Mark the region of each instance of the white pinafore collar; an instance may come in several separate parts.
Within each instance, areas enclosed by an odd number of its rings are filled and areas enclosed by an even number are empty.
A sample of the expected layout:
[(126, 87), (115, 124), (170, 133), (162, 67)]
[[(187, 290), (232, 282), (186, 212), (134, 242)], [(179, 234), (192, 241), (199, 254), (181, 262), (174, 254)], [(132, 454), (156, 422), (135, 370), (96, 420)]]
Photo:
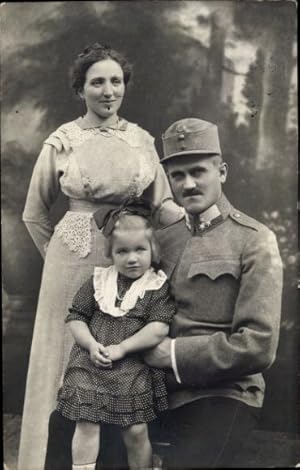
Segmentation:
[(107, 267), (95, 267), (94, 270), (93, 283), (95, 292), (94, 297), (102, 311), (114, 317), (122, 317), (130, 310), (135, 307), (137, 300), (144, 297), (146, 291), (160, 289), (165, 282), (167, 278), (166, 274), (161, 269), (157, 272), (151, 267), (138, 279), (132, 283), (130, 287), (126, 292), (119, 307), (115, 306), (118, 291), (117, 286), (118, 272), (114, 265)]

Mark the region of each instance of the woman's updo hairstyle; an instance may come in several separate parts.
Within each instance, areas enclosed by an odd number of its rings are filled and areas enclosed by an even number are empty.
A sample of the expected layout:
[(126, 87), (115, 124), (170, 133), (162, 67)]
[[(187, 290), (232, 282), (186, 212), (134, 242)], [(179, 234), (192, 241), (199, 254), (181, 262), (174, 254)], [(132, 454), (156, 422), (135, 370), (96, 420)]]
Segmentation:
[(124, 77), (124, 82), (126, 87), (130, 79), (132, 72), (132, 66), (124, 55), (113, 49), (108, 45), (103, 45), (96, 43), (85, 48), (77, 57), (74, 63), (72, 71), (72, 87), (77, 95), (83, 90), (83, 88), (85, 83), (87, 70), (95, 63), (99, 61), (104, 60), (111, 59), (117, 62), (121, 67), (123, 71)]

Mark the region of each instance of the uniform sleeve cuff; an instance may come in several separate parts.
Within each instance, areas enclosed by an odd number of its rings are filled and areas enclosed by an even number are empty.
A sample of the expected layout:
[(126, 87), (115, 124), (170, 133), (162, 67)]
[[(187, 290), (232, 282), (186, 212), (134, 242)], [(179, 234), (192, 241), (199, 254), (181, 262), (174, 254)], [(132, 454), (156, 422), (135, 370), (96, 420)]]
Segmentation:
[(177, 365), (175, 351), (175, 339), (171, 339), (171, 363), (174, 374), (177, 382), (180, 383), (181, 383), (181, 381), (178, 370)]

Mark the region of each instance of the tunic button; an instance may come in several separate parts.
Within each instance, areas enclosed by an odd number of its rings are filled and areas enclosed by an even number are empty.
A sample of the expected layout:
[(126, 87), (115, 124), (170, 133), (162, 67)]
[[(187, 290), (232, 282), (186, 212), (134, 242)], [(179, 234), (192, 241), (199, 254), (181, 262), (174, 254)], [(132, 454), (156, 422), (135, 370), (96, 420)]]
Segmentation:
[(207, 222), (201, 222), (198, 227), (200, 229), (198, 230), (203, 230), (209, 228), (211, 224), (208, 220)]
[(238, 213), (234, 213), (233, 215), (237, 218), (240, 218), (242, 216)]

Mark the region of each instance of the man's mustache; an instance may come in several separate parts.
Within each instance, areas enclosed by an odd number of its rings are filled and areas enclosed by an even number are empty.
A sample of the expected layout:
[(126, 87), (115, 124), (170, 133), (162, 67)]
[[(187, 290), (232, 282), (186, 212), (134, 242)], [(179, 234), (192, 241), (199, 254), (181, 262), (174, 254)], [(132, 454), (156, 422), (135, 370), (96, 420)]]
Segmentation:
[(182, 196), (185, 197), (195, 196), (199, 195), (203, 195), (203, 194), (200, 190), (196, 189), (192, 189), (194, 190), (184, 190)]

